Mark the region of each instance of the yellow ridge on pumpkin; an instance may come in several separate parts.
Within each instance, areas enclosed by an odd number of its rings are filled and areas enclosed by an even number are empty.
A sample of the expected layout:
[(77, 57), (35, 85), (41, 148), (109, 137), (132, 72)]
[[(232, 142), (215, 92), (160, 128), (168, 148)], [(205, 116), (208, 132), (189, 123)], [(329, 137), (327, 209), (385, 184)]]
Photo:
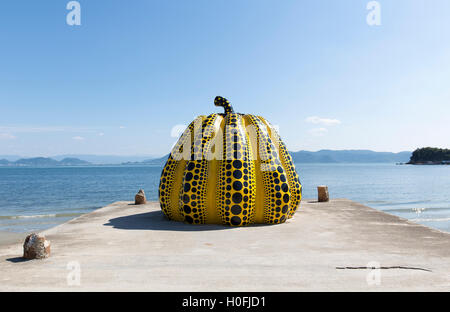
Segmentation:
[(282, 141), (278, 133), (270, 123), (262, 117), (258, 116), (267, 126), (269, 131), (270, 136), (278, 147), (281, 162), (287, 174), (289, 187), (291, 194), (289, 208), (289, 219), (293, 216), (300, 204), (302, 196), (302, 189), (298, 174), (297, 175), (296, 169), (291, 156), (288, 151), (285, 144)]
[(179, 199), (179, 205), (180, 213), (188, 223), (201, 224), (205, 223), (206, 219), (206, 214), (208, 174), (208, 169), (209, 163), (204, 156), (204, 150), (208, 150), (213, 141), (214, 133), (213, 131), (215, 123), (218, 118), (219, 114), (211, 114), (203, 120), (202, 124), (196, 129), (194, 126), (193, 141), (194, 143), (191, 148), (191, 154), (193, 158), (187, 161), (186, 168), (184, 174), (182, 186)]
[[(180, 221), (181, 216), (179, 216), (178, 200), (179, 188), (175, 187), (177, 183), (175, 182), (180, 175), (175, 173), (184, 171), (185, 162), (184, 160), (188, 154), (190, 158), (191, 137), (192, 131), (193, 133), (195, 123), (202, 119), (202, 116), (199, 116), (189, 125), (173, 148), (163, 169), (161, 176), (159, 188), (159, 196), (161, 208), (169, 219)], [(176, 200), (173, 200), (174, 196)]]
[(254, 164), (251, 158), (251, 152), (247, 143), (247, 135), (245, 131), (243, 119), (239, 114), (234, 113), (230, 113), (225, 116), (224, 132), (223, 136), (224, 140), (223, 145), (223, 158), (219, 163), (219, 175), (217, 185), (217, 205), (220, 216), (224, 224), (235, 226), (240, 226), (252, 223), (254, 218), (255, 194), (256, 191), (254, 183)]
[(263, 121), (258, 116), (249, 115), (250, 120), (255, 129), (257, 135), (258, 149), (258, 161), (260, 162), (264, 191), (264, 219), (266, 223), (281, 223), (285, 222), (289, 215), (290, 190), (287, 181), (286, 173), (282, 166), (279, 156), (278, 150), (272, 141), (267, 130), (267, 128)]

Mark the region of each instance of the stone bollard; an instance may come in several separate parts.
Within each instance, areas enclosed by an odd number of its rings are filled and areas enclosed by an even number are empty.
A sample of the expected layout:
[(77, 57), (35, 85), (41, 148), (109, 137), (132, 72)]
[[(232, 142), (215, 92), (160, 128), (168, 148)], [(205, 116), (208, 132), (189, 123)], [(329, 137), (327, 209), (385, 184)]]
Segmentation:
[(329, 200), (329, 196), (328, 187), (326, 186), (319, 186), (317, 187), (318, 191), (318, 202), (328, 202)]
[(46, 240), (44, 236), (42, 236), (32, 233), (26, 237), (23, 247), (24, 251), (23, 254), (23, 258), (28, 259), (41, 259), (46, 258), (50, 256), (50, 242)]
[(137, 205), (146, 204), (146, 197), (144, 191), (145, 190), (140, 189), (138, 193), (135, 196), (135, 204)]

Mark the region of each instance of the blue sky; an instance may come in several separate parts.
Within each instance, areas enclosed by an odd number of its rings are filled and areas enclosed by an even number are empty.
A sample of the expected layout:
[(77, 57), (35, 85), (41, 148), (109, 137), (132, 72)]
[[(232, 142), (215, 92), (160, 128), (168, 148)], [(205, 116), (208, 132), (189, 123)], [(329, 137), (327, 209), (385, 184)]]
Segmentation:
[(0, 155), (45, 156), (68, 154), (161, 155), (167, 153), (176, 139), (170, 135), (174, 126), (187, 124), (198, 115), (221, 111), (212, 105), (215, 95), (226, 96), (232, 103), (236, 111), (261, 115), (279, 127), (281, 135), (290, 150), (349, 149), (366, 149), (397, 152), (423, 146), (449, 147), (450, 119), (450, 0), (414, 0), (378, 1), (381, 6), (381, 26), (369, 26), (366, 21), (368, 1), (300, 0), (201, 0), (105, 1), (81, 0), (81, 26), (69, 26), (66, 22), (68, 0), (37, 1), (7, 0), (0, 3)]

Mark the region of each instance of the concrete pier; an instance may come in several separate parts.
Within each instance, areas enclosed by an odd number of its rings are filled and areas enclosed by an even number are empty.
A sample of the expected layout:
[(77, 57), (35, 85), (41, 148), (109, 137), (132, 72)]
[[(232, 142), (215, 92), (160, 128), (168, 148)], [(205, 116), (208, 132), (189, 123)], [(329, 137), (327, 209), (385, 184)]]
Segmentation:
[(21, 257), (23, 241), (0, 247), (0, 291), (242, 291), (450, 291), (450, 234), (428, 228), (345, 199), (336, 199), (325, 203), (305, 200), (294, 218), (280, 225), (234, 228), (212, 225), (195, 226), (165, 220), (156, 202), (136, 206), (130, 202), (117, 202), (40, 233), (52, 242), (52, 254), (49, 259), (24, 261)]

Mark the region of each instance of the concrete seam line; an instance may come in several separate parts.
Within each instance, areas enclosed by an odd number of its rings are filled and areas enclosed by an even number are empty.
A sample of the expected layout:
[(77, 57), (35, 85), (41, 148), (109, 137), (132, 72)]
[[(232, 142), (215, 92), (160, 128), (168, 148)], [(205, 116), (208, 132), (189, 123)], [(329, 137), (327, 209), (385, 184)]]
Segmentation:
[(357, 266), (349, 266), (345, 267), (336, 267), (336, 269), (372, 269), (370, 270), (377, 269), (402, 269), (419, 270), (423, 271), (432, 272), (432, 270), (428, 269), (420, 268), (416, 267), (398, 266), (389, 266), (375, 267)]

